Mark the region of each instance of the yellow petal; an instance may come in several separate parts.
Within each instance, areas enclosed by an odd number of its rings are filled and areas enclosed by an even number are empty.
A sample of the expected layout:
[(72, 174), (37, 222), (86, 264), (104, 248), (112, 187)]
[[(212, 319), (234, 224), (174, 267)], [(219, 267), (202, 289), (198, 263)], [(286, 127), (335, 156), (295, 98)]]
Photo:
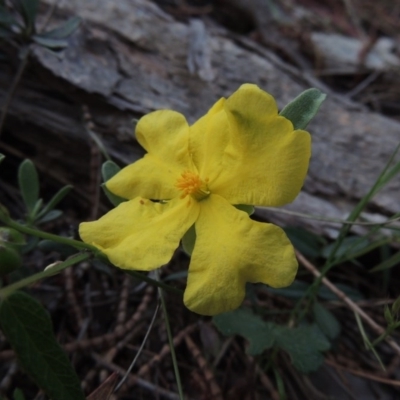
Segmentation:
[(187, 199), (183, 200), (179, 199), (172, 200), (166, 204), (156, 203), (146, 199), (137, 198), (123, 203), (109, 212), (97, 221), (80, 224), (79, 232), (83, 241), (99, 248), (109, 259), (115, 265), (121, 268), (147, 271), (155, 269), (169, 262), (182, 237), (197, 218), (199, 210), (198, 202), (193, 201), (189, 204)]
[[(294, 131), (291, 121), (279, 116), (274, 98), (254, 85), (247, 84), (242, 86), (223, 103), (224, 109), (207, 115), (199, 128), (195, 125), (191, 127), (190, 138), (190, 148), (193, 153), (206, 154), (208, 158), (199, 168), (203, 178), (209, 178), (209, 190), (226, 198), (231, 204), (249, 204), (265, 206), (279, 206), (293, 201), (301, 189), (307, 172), (311, 151), (311, 140), (308, 132), (300, 130)], [(196, 165), (200, 162), (195, 158)]]
[(146, 154), (143, 158), (132, 164), (124, 168), (106, 183), (106, 187), (113, 193), (127, 199), (133, 199), (140, 196), (145, 198), (158, 200), (174, 198), (180, 196), (180, 191), (176, 188), (175, 184), (182, 172), (179, 168), (160, 159), (150, 154)]
[(138, 141), (147, 152), (172, 166), (181, 170), (191, 167), (191, 161), (189, 155), (189, 127), (184, 116), (177, 112), (169, 110), (160, 110), (148, 114), (142, 117), (137, 124), (135, 133)]
[(208, 113), (197, 121), (190, 127), (189, 142), (189, 148), (192, 155), (193, 161), (200, 175), (204, 179), (209, 178), (210, 180), (215, 179), (220, 170), (219, 163), (224, 154), (225, 147), (227, 143), (227, 138), (229, 135), (226, 114), (224, 110), (225, 98), (220, 98), (208, 112)]
[(146, 115), (140, 119), (136, 127), (136, 136), (138, 141), (148, 153), (144, 158), (126, 167), (107, 182), (106, 186), (113, 193), (124, 198), (131, 199), (139, 196), (151, 199), (170, 199), (180, 194), (174, 185), (183, 171), (190, 169), (192, 165), (188, 147), (188, 137), (189, 127), (183, 115), (169, 110), (159, 110)]
[(283, 287), (291, 284), (297, 271), (297, 263), (292, 245), (283, 230), (271, 224), (257, 222), (250, 219), (245, 212), (237, 210), (224, 199), (217, 195), (212, 195), (200, 203), (200, 213), (195, 225), (197, 237), (190, 265), (187, 286), (184, 296), (185, 305), (194, 312), (205, 315), (214, 315), (232, 310), (238, 307), (244, 299), (246, 282), (261, 282), (274, 287)]

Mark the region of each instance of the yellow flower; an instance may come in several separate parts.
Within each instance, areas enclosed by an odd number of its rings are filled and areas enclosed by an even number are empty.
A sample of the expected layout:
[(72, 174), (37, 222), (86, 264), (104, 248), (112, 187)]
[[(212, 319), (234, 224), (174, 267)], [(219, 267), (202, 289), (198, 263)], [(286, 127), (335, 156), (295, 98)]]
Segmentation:
[[(189, 268), (187, 285), (184, 295), (184, 304), (193, 311), (205, 315), (213, 315), (237, 308), (244, 299), (246, 282), (261, 282), (276, 288), (291, 285), (297, 271), (297, 263), (292, 246), (282, 229), (274, 225), (251, 220), (246, 212), (239, 210), (232, 205), (280, 206), (293, 201), (301, 189), (307, 172), (311, 149), (311, 140), (308, 132), (294, 129), (290, 121), (279, 115), (274, 98), (254, 85), (244, 84), (229, 99), (221, 98), (205, 115), (190, 127), (181, 114), (168, 110), (156, 111), (141, 118), (136, 127), (136, 138), (148, 153), (142, 159), (124, 168), (107, 183), (107, 188), (113, 193), (129, 200), (120, 205), (95, 222), (81, 223), (80, 237), (106, 254), (111, 262), (120, 268), (147, 271), (155, 269), (169, 262), (181, 239), (194, 223), (196, 234), (196, 240)], [(166, 200), (157, 203), (152, 200)]]

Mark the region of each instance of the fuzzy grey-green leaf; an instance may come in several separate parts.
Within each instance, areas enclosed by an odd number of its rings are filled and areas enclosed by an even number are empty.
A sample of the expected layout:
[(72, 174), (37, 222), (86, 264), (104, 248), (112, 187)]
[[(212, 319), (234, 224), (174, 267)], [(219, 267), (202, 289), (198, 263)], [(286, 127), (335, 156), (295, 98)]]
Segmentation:
[(217, 315), (213, 317), (213, 322), (221, 333), (228, 336), (239, 335), (247, 339), (249, 342), (248, 354), (253, 355), (261, 354), (265, 350), (270, 348), (274, 345), (275, 337), (274, 330), (276, 326), (275, 324), (265, 322), (258, 316), (245, 309), (237, 309), (237, 310), (230, 312)]
[(109, 180), (121, 170), (121, 169), (117, 164), (112, 161), (109, 160), (103, 163), (101, 172), (102, 172), (103, 181), (106, 182)]
[(68, 43), (69, 42), (65, 39), (49, 38), (39, 34), (37, 35), (32, 36), (32, 40), (36, 43), (42, 46), (52, 49), (61, 49), (67, 47)]
[(58, 39), (64, 39), (70, 36), (79, 26), (81, 21), (80, 17), (75, 16), (69, 19), (64, 23), (57, 27), (51, 30), (45, 32), (40, 35), (47, 38)]
[(24, 292), (14, 292), (0, 302), (0, 319), (3, 332), (17, 355), (19, 363), (40, 388), (52, 399), (63, 400), (84, 400), (85, 397), (81, 389), (79, 380), (74, 371), (65, 353), (54, 337), (52, 325), (49, 315), (39, 302)]
[(321, 352), (327, 350), (331, 347), (329, 342), (316, 325), (305, 325), (296, 328), (292, 328), (281, 326), (277, 328), (276, 340), (279, 347), (286, 351), (290, 356), (294, 367), (301, 372), (308, 373), (317, 370), (322, 364), (324, 359)]
[[(107, 160), (107, 161), (103, 163), (101, 172), (102, 172), (103, 181), (106, 183), (109, 180), (121, 170), (121, 169), (117, 164), (110, 160)], [(117, 206), (123, 202), (127, 200), (123, 198), (114, 194), (109, 190), (107, 188), (105, 184), (102, 184), (101, 186), (105, 194), (110, 201), (114, 206)]]
[(44, 216), (52, 210), (53, 210), (58, 203), (63, 200), (63, 199), (70, 191), (73, 187), (72, 185), (67, 185), (60, 189), (52, 198), (47, 205), (43, 207), (43, 208), (37, 216), (37, 218), (40, 218)]
[(29, 213), (34, 209), (37, 202), (39, 198), (39, 180), (38, 176), (37, 171), (34, 165), (31, 161), (27, 159), (22, 162), (19, 168), (18, 175), (19, 186), (23, 200)]
[(332, 313), (318, 302), (314, 302), (313, 311), (315, 321), (324, 335), (329, 339), (333, 340), (340, 334), (341, 328), (340, 323)]
[(315, 116), (326, 97), (326, 95), (319, 90), (314, 88), (309, 88), (311, 89), (306, 90), (288, 104), (284, 108), (279, 115), (283, 116), (291, 121), (295, 129), (305, 129), (310, 121)]

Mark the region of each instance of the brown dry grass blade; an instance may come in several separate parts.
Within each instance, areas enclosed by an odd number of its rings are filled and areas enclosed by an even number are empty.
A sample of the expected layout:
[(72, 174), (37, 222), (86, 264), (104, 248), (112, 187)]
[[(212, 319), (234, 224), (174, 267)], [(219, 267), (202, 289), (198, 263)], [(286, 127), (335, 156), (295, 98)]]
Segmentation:
[(103, 383), (86, 398), (86, 400), (108, 400), (110, 397), (116, 384), (119, 377), (118, 373), (115, 372), (109, 376)]

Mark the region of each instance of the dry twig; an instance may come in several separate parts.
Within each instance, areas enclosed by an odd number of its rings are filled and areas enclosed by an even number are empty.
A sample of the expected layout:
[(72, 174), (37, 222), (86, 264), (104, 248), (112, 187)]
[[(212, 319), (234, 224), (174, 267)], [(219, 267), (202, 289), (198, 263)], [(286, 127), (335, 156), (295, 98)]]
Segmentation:
[[(324, 276), (321, 281), (326, 287), (330, 290), (341, 300), (355, 313), (359, 315), (378, 335), (382, 335), (386, 330), (380, 326), (372, 319), (354, 302), (343, 292), (339, 289), (331, 282)], [(315, 266), (308, 260), (298, 251), (296, 249), (296, 254), (298, 259), (305, 268), (312, 273), (315, 277), (319, 278), (321, 274)], [(387, 342), (398, 355), (400, 355), (400, 346), (389, 336), (385, 338)]]

